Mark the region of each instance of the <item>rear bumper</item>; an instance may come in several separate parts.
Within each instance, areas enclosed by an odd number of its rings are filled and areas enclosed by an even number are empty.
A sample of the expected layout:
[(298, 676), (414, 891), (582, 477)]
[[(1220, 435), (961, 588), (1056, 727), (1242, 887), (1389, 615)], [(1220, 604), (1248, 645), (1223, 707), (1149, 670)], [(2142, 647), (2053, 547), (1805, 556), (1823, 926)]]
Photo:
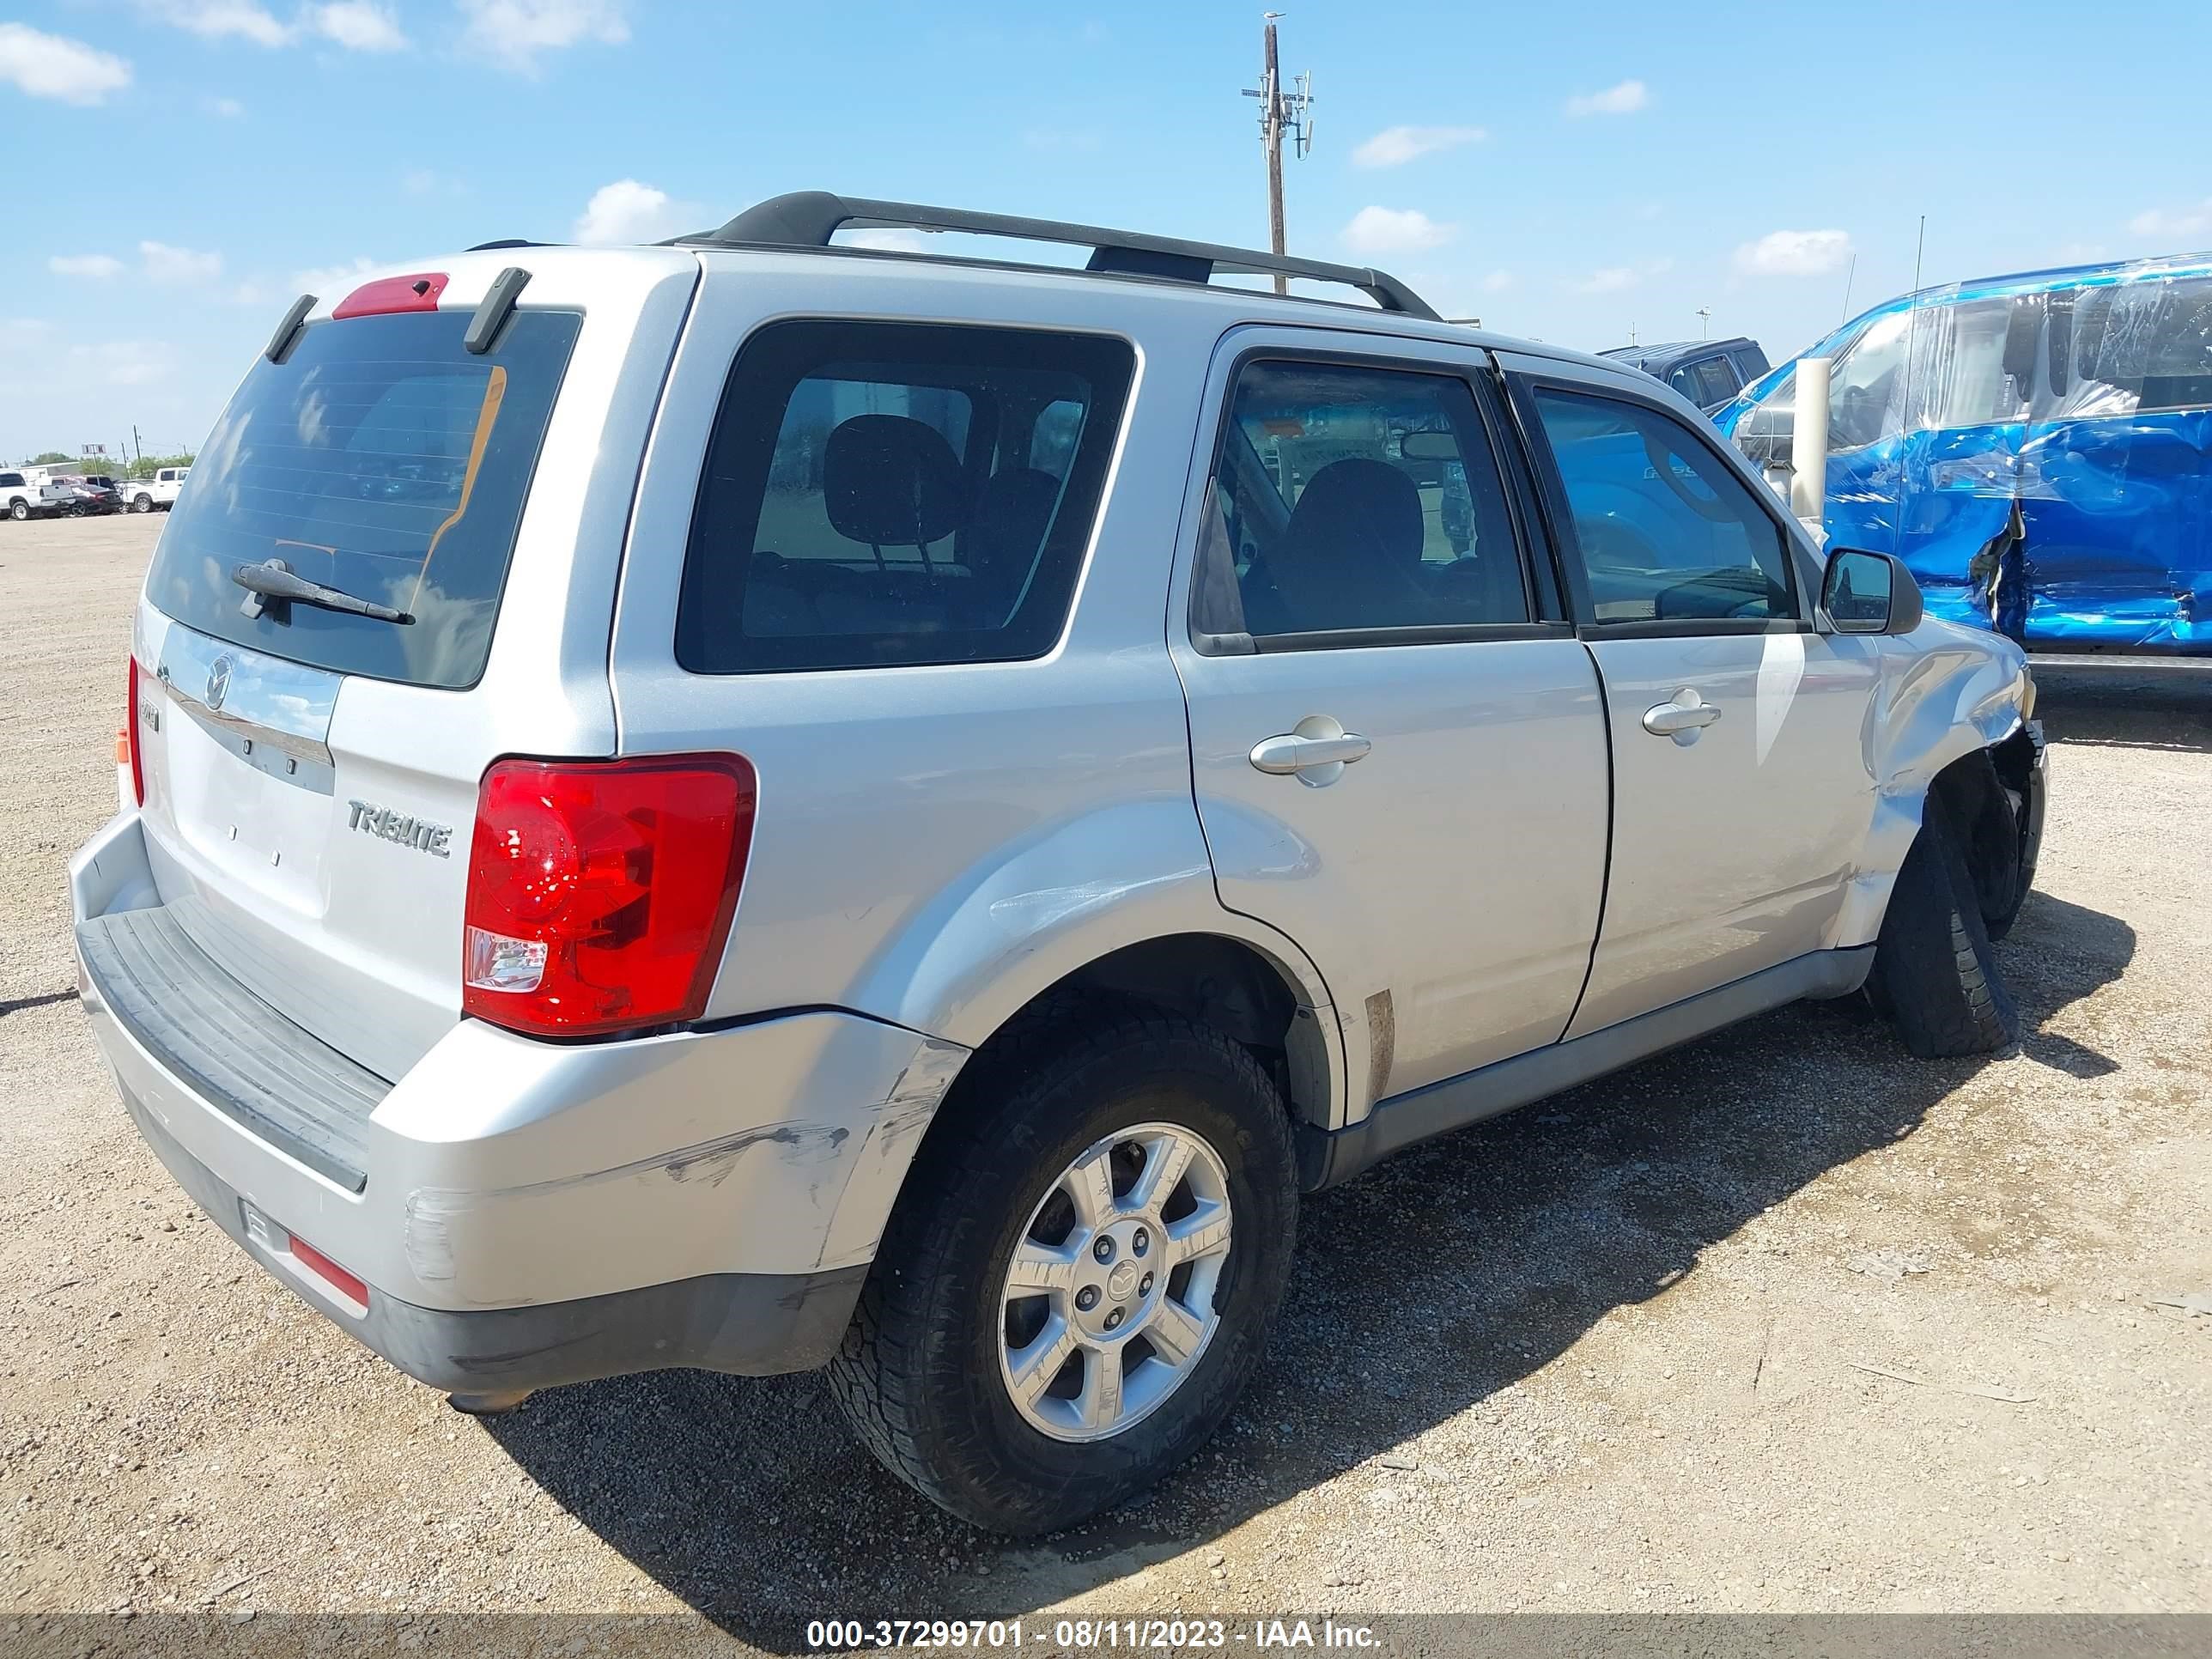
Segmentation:
[[(726, 1029), (599, 1043), (547, 1044), (461, 1019), (397, 1083), (310, 1100), (323, 1083), (260, 1019), (251, 1027), (252, 1055), (275, 1057), (298, 1110), (224, 1093), (238, 1079), (269, 1078), (185, 1021), (149, 1019), (149, 965), (82, 946), (102, 919), (158, 908), (135, 814), (109, 824), (71, 862), (82, 1001), (133, 1119), (153, 1149), (207, 1213), (272, 1273), (369, 1346), (423, 1382), (460, 1391), (526, 1389), (669, 1365), (765, 1373), (818, 1364), (835, 1347), (915, 1146), (967, 1051), (895, 1025), (833, 1011), (766, 1018)], [(349, 1110), (341, 1167), (270, 1131), (272, 1121), (328, 1120)], [(368, 1286), (365, 1308), (307, 1269), (289, 1248), (295, 1236)]]
[(125, 1102), (143, 1138), (191, 1200), (245, 1251), (368, 1347), (412, 1377), (455, 1394), (524, 1391), (658, 1369), (691, 1367), (748, 1375), (767, 1375), (814, 1368), (831, 1357), (846, 1328), (867, 1270), (865, 1265), (810, 1273), (722, 1273), (540, 1305), (459, 1312), (414, 1305), (373, 1285), (365, 1312), (343, 1307), (289, 1257), (280, 1230), (249, 1226), (240, 1195), (188, 1151), (127, 1091)]

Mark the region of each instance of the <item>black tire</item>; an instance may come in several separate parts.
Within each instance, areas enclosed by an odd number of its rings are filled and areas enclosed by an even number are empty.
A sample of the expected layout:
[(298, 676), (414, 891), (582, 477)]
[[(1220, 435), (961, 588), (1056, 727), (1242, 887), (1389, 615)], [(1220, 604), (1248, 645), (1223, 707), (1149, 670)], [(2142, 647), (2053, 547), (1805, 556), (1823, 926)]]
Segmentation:
[(1888, 1018), (1910, 1051), (1923, 1059), (1995, 1053), (2018, 1041), (2020, 1017), (1998, 968), (1966, 857), (1940, 799), (1931, 793), (1926, 803), (1923, 826), (1900, 870), (1886, 912), (1868, 988), (1875, 1005)]
[(154, 504), (149, 495), (142, 492), (134, 497), (131, 505), (131, 510), (137, 514), (144, 514), (150, 513)]
[[(1294, 1247), (1299, 1194), (1286, 1105), (1252, 1054), (1209, 1026), (1153, 1011), (1091, 1008), (1024, 1020), (971, 1061), (909, 1173), (842, 1347), (826, 1371), (830, 1388), (864, 1443), (887, 1468), (949, 1513), (992, 1531), (1028, 1536), (1072, 1526), (1148, 1487), (1195, 1452), (1220, 1425), (1258, 1361), (1281, 1299)], [(1053, 1438), (1022, 1419), (1001, 1379), (1001, 1286), (1008, 1261), (1036, 1206), (1077, 1157), (1116, 1129), (1159, 1121), (1196, 1130), (1218, 1154), (1227, 1173), (1235, 1238), (1212, 1302), (1222, 1320), (1188, 1377), (1149, 1415), (1106, 1439), (1075, 1443)]]
[(9, 507), (9, 517), (17, 522), (27, 521), (32, 515), (27, 503), (20, 499), (10, 501)]

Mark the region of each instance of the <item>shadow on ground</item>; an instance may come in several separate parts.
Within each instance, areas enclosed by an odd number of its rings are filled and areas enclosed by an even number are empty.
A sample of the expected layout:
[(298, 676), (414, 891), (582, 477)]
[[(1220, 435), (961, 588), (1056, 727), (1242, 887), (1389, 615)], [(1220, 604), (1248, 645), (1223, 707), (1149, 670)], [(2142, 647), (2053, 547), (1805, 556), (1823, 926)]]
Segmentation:
[[(993, 1617), (1018, 1615), (1188, 1549), (1455, 1414), (1547, 1364), (1611, 1310), (1650, 1298), (1697, 1269), (1701, 1252), (1824, 1173), (1913, 1133), (1929, 1110), (1984, 1062), (1915, 1062), (1856, 1000), (1785, 1009), (1506, 1118), (1450, 1136), (1308, 1203), (1285, 1316), (1259, 1378), (1213, 1444), (1155, 1492), (1096, 1523), (1039, 1544), (1013, 1545), (949, 1520), (881, 1470), (848, 1434), (826, 1391), (811, 1377), (754, 1380), (676, 1371), (555, 1391), (486, 1427), (520, 1465), (608, 1544), (732, 1635), (775, 1651), (803, 1651), (805, 1620), (823, 1616)], [(2135, 951), (2134, 931), (2115, 918), (2036, 894), (2002, 954), (2023, 1014), (2027, 1057), (2077, 1074), (2112, 1062), (2044, 1029), (2057, 1012), (2118, 976)]]
[(2038, 679), (2038, 712), (2051, 741), (2171, 751), (2212, 753), (2212, 672), (2146, 675), (2119, 671), (2069, 670), (2048, 672)]

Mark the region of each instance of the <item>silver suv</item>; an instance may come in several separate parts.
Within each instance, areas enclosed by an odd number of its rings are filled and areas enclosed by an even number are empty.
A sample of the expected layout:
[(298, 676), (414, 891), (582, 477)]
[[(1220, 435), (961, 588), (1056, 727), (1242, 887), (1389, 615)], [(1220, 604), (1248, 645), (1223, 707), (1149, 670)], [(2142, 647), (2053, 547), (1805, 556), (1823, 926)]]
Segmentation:
[[(141, 1132), (196, 1202), (270, 1272), (392, 1364), (478, 1411), (510, 1408), (533, 1389), (666, 1366), (761, 1374), (823, 1366), (861, 1435), (890, 1467), (956, 1514), (1014, 1533), (1065, 1526), (1151, 1483), (1206, 1439), (1258, 1362), (1291, 1265), (1300, 1199), (1396, 1151), (1792, 1000), (1872, 992), (1922, 1054), (1999, 1048), (2017, 1024), (1990, 951), (2022, 902), (2039, 836), (2043, 757), (2021, 653), (2003, 639), (1924, 620), (1911, 575), (1880, 554), (1819, 550), (1686, 401), (1624, 367), (1448, 325), (1386, 274), (1082, 227), (803, 194), (665, 246), (594, 251), (507, 243), (296, 304), (211, 433), (155, 554), (132, 635), (125, 810), (71, 863), (83, 1001)], [(849, 226), (963, 231), (1088, 246), (1088, 271), (833, 246)], [(1338, 305), (1207, 283), (1221, 271), (1352, 285), (1372, 303)]]

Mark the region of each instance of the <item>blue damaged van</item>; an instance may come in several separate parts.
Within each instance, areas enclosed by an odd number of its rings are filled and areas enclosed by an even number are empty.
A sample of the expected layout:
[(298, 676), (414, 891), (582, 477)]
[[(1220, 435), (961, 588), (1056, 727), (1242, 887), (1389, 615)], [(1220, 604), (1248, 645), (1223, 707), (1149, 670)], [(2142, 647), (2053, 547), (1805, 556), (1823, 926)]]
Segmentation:
[[(1850, 321), (1803, 354), (1831, 358), (1831, 450), (1826, 477), (1826, 524), (1831, 544), (1896, 554), (1915, 573), (1930, 613), (2000, 630), (2035, 650), (2212, 655), (2212, 253), (2044, 271), (1952, 284), (1892, 300)], [(1787, 463), (1791, 442), (1796, 360), (1757, 380), (1713, 417), (1756, 465)]]

